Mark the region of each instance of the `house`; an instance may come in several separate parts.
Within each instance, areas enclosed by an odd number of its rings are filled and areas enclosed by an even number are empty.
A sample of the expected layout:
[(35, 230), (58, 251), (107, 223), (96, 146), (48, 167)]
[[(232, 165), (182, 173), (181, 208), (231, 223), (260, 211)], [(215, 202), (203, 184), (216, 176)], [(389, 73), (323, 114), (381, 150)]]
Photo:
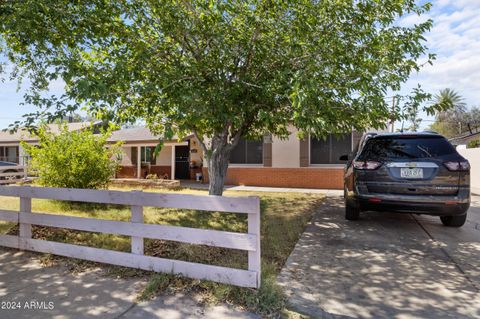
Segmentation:
[[(299, 141), (296, 129), (292, 128), (289, 137), (285, 139), (267, 136), (260, 141), (251, 141), (241, 140), (232, 153), (225, 183), (229, 185), (240, 185), (303, 188), (326, 188), (343, 189), (343, 182), (344, 162), (339, 160), (339, 156), (350, 153), (363, 134), (355, 132), (341, 136), (329, 135), (325, 140), (321, 139), (309, 138)], [(204, 181), (208, 181), (208, 168), (198, 141), (194, 136), (188, 136), (180, 141), (176, 140), (164, 141), (164, 146), (156, 157), (154, 151), (159, 139), (146, 128), (138, 127), (115, 131), (108, 141), (112, 144), (122, 140), (123, 155), (120, 162), (121, 168), (117, 175), (118, 178), (145, 178), (149, 173), (174, 179), (195, 179), (196, 173), (202, 173)]]
[[(344, 162), (339, 160), (339, 156), (350, 153), (363, 135), (357, 131), (340, 136), (330, 135), (323, 139), (308, 138), (301, 140), (297, 137), (297, 130), (291, 126), (289, 138), (281, 139), (266, 135), (263, 140), (255, 141), (240, 140), (237, 146), (232, 152), (225, 184), (231, 185), (268, 186), (274, 187), (343, 189)], [(177, 138), (164, 142), (163, 147), (155, 157), (155, 149), (160, 139), (143, 126), (114, 131), (107, 142), (113, 144), (122, 141), (122, 150), (117, 178), (145, 178), (150, 174), (171, 179), (187, 179), (194, 180), (198, 174), (202, 174), (203, 182), (208, 182), (208, 167), (198, 140), (192, 134), (181, 140)], [(38, 142), (37, 138), (23, 131), (12, 134), (5, 132), (0, 132), (0, 155), (3, 159), (23, 165), (27, 162), (20, 144), (21, 140), (34, 144)], [(81, 130), (91, 125), (91, 123), (68, 123), (68, 130)], [(58, 125), (49, 125), (53, 132), (58, 131)]]
[[(0, 161), (6, 161), (16, 163), (20, 165), (26, 165), (29, 157), (24, 152), (20, 144), (21, 140), (34, 145), (38, 143), (38, 138), (25, 130), (20, 129), (13, 133), (6, 131), (0, 131)], [(65, 123), (69, 131), (75, 131), (93, 127), (97, 127), (101, 125), (101, 121), (97, 121), (95, 122), (87, 122)], [(58, 124), (47, 124), (47, 130), (54, 133), (58, 133), (60, 129)]]
[(468, 145), (470, 141), (479, 140), (480, 140), (480, 131), (472, 133), (469, 132), (449, 139), (450, 142), (455, 146), (459, 146), (465, 148), (467, 144)]

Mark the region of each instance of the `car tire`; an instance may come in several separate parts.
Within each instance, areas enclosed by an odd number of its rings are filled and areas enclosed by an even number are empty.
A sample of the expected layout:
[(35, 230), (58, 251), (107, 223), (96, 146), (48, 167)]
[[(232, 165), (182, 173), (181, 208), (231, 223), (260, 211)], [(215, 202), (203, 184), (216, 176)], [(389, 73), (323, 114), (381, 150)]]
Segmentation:
[(467, 215), (466, 213), (462, 215), (448, 216), (440, 216), (440, 218), (444, 226), (453, 227), (460, 227), (464, 225), (466, 221), (467, 217)]
[(346, 201), (345, 210), (345, 219), (348, 220), (358, 220), (360, 216), (360, 209), (348, 203), (348, 201)]

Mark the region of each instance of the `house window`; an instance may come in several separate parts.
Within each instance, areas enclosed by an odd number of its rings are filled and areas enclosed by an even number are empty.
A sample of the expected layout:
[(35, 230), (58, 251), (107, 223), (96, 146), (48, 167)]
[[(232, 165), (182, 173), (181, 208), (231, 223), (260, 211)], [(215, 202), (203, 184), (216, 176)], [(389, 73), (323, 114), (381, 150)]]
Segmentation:
[(352, 151), (352, 134), (337, 135), (331, 134), (324, 139), (311, 137), (310, 142), (310, 164), (343, 164), (346, 162), (338, 160), (340, 156), (348, 154)]
[[(153, 165), (155, 165), (156, 159), (155, 161), (154, 154), (154, 147), (141, 147), (140, 150), (140, 155), (141, 163), (149, 163)], [(131, 155), (132, 154), (131, 160), (133, 165), (137, 165), (137, 147), (132, 147)]]
[(230, 164), (263, 164), (263, 141), (252, 141), (241, 138), (236, 147), (232, 151), (230, 155)]
[(153, 154), (154, 152), (153, 147), (141, 147), (141, 161), (142, 163), (146, 163), (155, 164), (155, 162), (153, 158)]
[(6, 161), (15, 163), (19, 163), (19, 147), (17, 146), (7, 146), (5, 147), (0, 147), (0, 160), (2, 161)]

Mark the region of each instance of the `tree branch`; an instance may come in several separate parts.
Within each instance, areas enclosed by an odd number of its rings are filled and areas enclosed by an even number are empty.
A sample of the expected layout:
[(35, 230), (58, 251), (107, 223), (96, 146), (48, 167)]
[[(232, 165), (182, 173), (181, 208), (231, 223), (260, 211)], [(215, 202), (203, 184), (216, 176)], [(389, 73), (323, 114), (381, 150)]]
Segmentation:
[(192, 130), (195, 137), (198, 141), (200, 145), (205, 156), (207, 156), (207, 161), (208, 159), (208, 150), (203, 140), (203, 135), (201, 139), (200, 137), (197, 130), (194, 127)]

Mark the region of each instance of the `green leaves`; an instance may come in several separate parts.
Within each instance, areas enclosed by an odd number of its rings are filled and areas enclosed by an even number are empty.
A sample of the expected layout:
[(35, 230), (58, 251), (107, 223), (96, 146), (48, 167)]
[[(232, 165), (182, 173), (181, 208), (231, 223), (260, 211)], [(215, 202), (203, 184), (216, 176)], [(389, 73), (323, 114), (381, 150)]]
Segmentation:
[(478, 131), (480, 127), (480, 109), (477, 107), (472, 107), (469, 111), (464, 98), (456, 91), (450, 88), (446, 88), (439, 91), (439, 93), (434, 95), (431, 106), (429, 106), (431, 115), (435, 114), (435, 122), (431, 125), (431, 129), (440, 133), (448, 137), (458, 136), (467, 132), (471, 134)]
[[(419, 84), (416, 88), (414, 88), (410, 94), (405, 96), (397, 95), (393, 97), (393, 101), (395, 108), (394, 112), (395, 114), (393, 118), (395, 120), (399, 120), (403, 123), (399, 131), (417, 131), (419, 128), (422, 121), (421, 117), (418, 116), (421, 111), (429, 113), (436, 108), (429, 105), (425, 103), (431, 100), (431, 94), (424, 91)], [(405, 122), (410, 123), (409, 127), (405, 128)]]
[[(432, 25), (431, 19), (410, 28), (397, 26), (396, 20), (406, 14), (422, 14), (429, 9), (430, 4), (416, 5), (414, 1), (395, 0), (339, 1), (202, 1), (137, 0), (129, 1), (86, 0), (81, 2), (36, 0), (5, 1), (0, 4), (0, 35), (6, 45), (2, 53), (34, 80), (26, 100), (33, 98), (46, 109), (33, 115), (56, 114), (67, 108), (88, 107), (91, 113), (121, 123), (143, 120), (161, 136), (186, 135), (194, 130), (204, 139), (227, 133), (230, 141), (236, 134), (261, 137), (266, 131), (281, 137), (289, 134), (285, 128), (292, 124), (303, 131), (319, 135), (384, 126), (392, 115), (384, 97), (386, 92), (399, 89), (412, 72), (421, 68), (417, 60), (427, 52), (423, 35)], [(41, 95), (48, 83), (58, 76), (67, 84), (65, 97), (46, 98)], [(426, 63), (431, 63), (435, 55), (428, 54)]]
[(38, 183), (45, 186), (55, 187), (76, 188), (84, 188), (93, 189), (106, 187), (110, 180), (114, 175), (118, 168), (118, 161), (121, 154), (119, 144), (111, 145), (107, 145), (108, 133), (102, 134), (94, 134), (91, 130), (87, 129), (80, 131), (69, 132), (67, 126), (59, 125), (60, 134), (55, 134), (50, 131), (46, 125), (36, 132), (39, 139), (38, 146), (22, 142), (22, 146), (31, 157), (29, 164), (29, 168), (38, 175)]

